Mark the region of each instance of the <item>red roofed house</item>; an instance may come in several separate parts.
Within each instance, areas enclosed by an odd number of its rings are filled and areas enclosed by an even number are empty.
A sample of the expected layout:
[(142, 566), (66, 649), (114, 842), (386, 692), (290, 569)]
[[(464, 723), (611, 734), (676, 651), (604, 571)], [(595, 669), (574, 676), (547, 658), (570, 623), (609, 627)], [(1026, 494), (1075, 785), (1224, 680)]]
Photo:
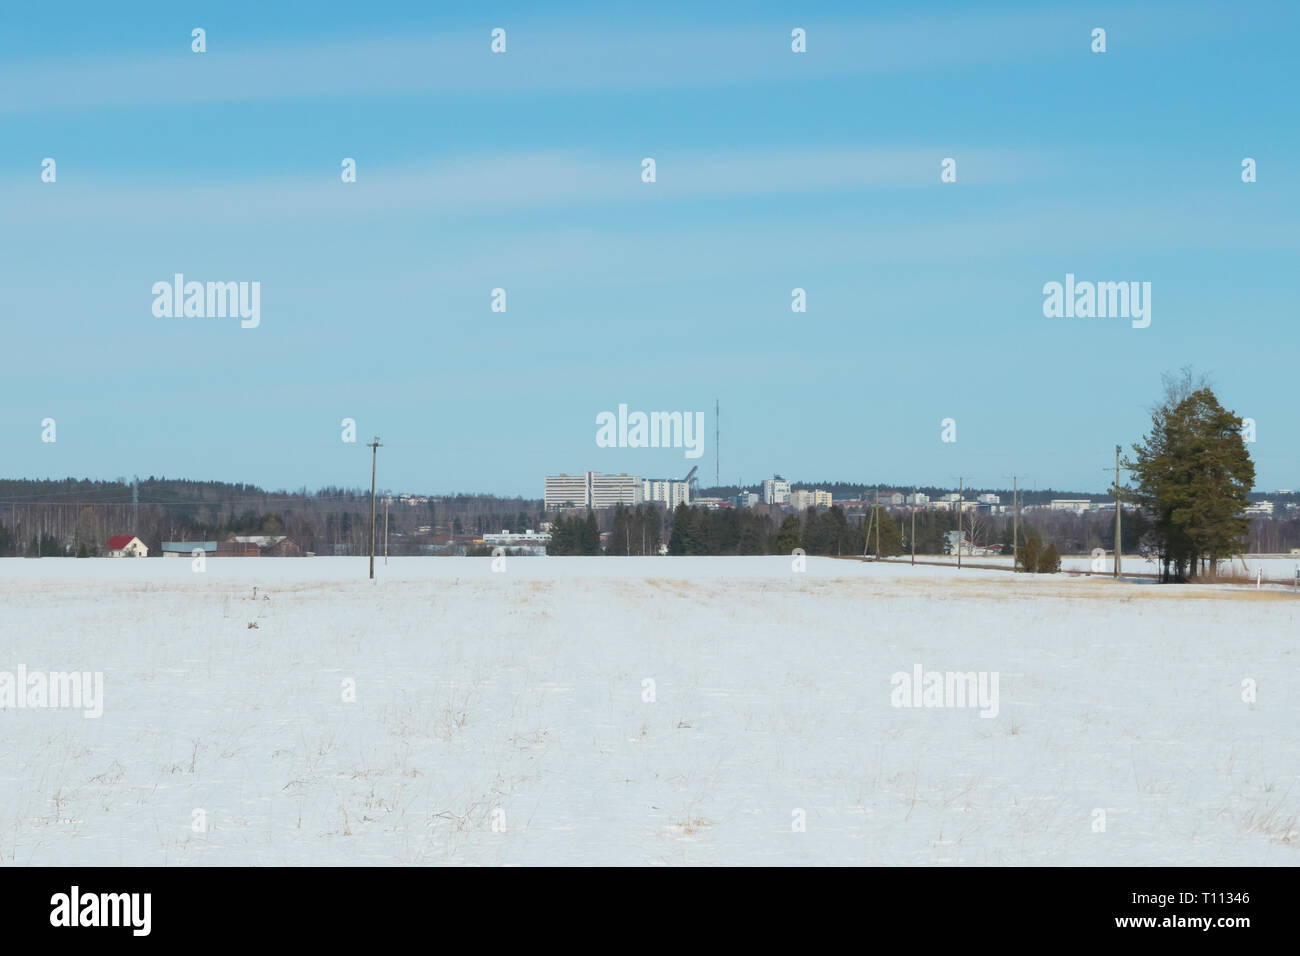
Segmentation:
[(131, 535), (118, 535), (109, 539), (107, 546), (108, 556), (117, 558), (124, 557), (148, 557), (148, 549), (139, 538)]

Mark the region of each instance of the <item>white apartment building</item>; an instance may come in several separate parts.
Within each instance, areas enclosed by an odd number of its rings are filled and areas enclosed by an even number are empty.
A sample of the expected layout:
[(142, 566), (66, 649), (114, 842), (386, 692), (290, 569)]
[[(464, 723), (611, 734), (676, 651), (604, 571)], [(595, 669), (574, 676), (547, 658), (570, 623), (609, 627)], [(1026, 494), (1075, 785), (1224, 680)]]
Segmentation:
[(814, 506), (821, 508), (830, 508), (833, 504), (832, 496), (831, 492), (823, 490), (813, 490)]
[(1090, 499), (1051, 499), (1049, 505), (1049, 510), (1056, 511), (1072, 511), (1076, 513), (1081, 513), (1086, 511), (1093, 505)]
[(815, 496), (813, 491), (803, 490), (795, 490), (790, 492), (787, 504), (792, 508), (798, 511), (805, 511), (806, 509), (815, 505)]
[(643, 482), (640, 477), (625, 474), (607, 475), (596, 472), (587, 472), (577, 476), (547, 476), (545, 480), (544, 506), (549, 509), (568, 507), (584, 507), (594, 509), (611, 508), (619, 504), (630, 507), (643, 503)]
[(980, 503), (988, 505), (998, 505), (1001, 503), (999, 495), (991, 493), (986, 493), (978, 496), (977, 501)]
[(778, 476), (764, 480), (762, 488), (762, 499), (764, 504), (787, 504), (790, 496), (790, 482)]
[(642, 497), (644, 502), (661, 502), (671, 511), (682, 503), (689, 505), (690, 501), (689, 483), (683, 480), (665, 479), (642, 479)]
[(546, 509), (554, 509), (566, 507), (589, 507), (591, 499), (590, 490), (590, 472), (581, 475), (571, 476), (563, 474), (556, 476), (546, 476), (545, 481), (544, 504)]
[(918, 492), (914, 494), (905, 495), (905, 503), (909, 505), (922, 505), (927, 504), (931, 501), (927, 494)]
[(643, 485), (641, 477), (624, 474), (614, 475), (606, 475), (592, 472), (591, 477), (591, 505), (592, 509), (612, 508), (620, 504), (630, 507), (643, 503)]

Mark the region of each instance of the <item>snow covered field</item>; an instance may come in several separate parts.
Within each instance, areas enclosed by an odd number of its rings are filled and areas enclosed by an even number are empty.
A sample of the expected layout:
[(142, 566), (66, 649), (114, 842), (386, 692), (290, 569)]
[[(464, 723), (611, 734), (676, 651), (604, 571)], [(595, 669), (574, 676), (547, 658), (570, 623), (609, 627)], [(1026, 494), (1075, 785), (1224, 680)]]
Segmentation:
[[(16, 706), (0, 711), (0, 863), (11, 864), (1108, 864), (1300, 864), (1300, 657), (1295, 649), (1300, 598), (1282, 589), (1195, 587), (808, 558), (806, 573), (792, 573), (790, 558), (510, 558), (500, 573), (485, 559), (392, 559), (368, 582), (365, 558), (209, 559), (202, 574), (186, 559), (0, 559), (0, 672), (102, 672), (103, 716), (88, 719), (80, 709)], [(932, 671), (997, 675), (996, 717), (973, 707), (901, 707), (893, 676)]]
[[(1300, 566), (1300, 555), (1247, 555), (1220, 562), (1218, 570), (1221, 575), (1229, 574), (1253, 578), (1260, 572), (1262, 581), (1294, 585)], [(1134, 555), (1124, 555), (1121, 567), (1123, 574), (1157, 575), (1161, 569), (1155, 559)], [(1011, 568), (1013, 561), (1012, 556), (995, 556), (963, 555), (963, 564), (997, 566)], [(1066, 555), (1061, 558), (1062, 570), (1068, 572), (1090, 572), (1093, 561), (1091, 557)], [(917, 555), (917, 561), (956, 564), (956, 557), (951, 555), (925, 556)], [(1112, 558), (1108, 553), (1102, 560), (1102, 573), (1108, 575), (1113, 571)], [(906, 555), (891, 560), (908, 561)]]

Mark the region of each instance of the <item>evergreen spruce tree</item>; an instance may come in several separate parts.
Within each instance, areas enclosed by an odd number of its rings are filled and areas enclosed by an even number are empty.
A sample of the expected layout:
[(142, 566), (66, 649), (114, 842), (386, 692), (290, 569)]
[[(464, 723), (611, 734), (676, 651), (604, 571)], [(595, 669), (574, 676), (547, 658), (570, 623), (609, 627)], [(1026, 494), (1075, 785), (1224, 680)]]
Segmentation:
[(1128, 498), (1138, 504), (1148, 525), (1145, 543), (1160, 559), (1163, 580), (1180, 580), (1213, 571), (1218, 560), (1243, 552), (1250, 524), (1244, 513), (1256, 473), (1241, 433), (1242, 419), (1222, 407), (1211, 389), (1185, 371), (1181, 378), (1166, 378), (1166, 400), (1152, 412), (1152, 428), (1142, 442), (1134, 445), (1135, 459), (1125, 463), (1132, 470), (1136, 488), (1127, 491)]
[(672, 527), (669, 542), (669, 555), (684, 555), (688, 553), (686, 549), (691, 515), (691, 509), (682, 501), (673, 512)]
[(581, 532), (582, 555), (597, 555), (601, 554), (599, 527), (594, 512), (589, 510)]
[(789, 555), (799, 546), (802, 538), (802, 528), (797, 515), (787, 515), (784, 519), (780, 528), (773, 538), (772, 552), (778, 554)]

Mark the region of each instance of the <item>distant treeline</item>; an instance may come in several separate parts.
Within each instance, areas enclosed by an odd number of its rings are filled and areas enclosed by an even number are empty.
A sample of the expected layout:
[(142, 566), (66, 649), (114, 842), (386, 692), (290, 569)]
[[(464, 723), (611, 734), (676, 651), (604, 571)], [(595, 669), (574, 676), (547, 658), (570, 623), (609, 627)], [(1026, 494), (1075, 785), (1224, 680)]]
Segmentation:
[[(109, 537), (122, 534), (136, 535), (157, 555), (164, 540), (222, 540), (231, 535), (288, 535), (302, 551), (324, 554), (360, 554), (369, 552), (370, 489), (328, 487), (313, 491), (269, 491), (249, 484), (193, 481), (150, 477), (139, 481), (138, 524), (134, 518), (131, 482), (67, 479), (60, 481), (0, 480), (0, 556), (102, 554)], [(430, 541), (450, 535), (480, 534), (489, 531), (537, 529), (544, 519), (541, 500), (461, 494), (443, 496), (413, 505), (394, 497), (388, 507), (389, 552), (396, 555), (426, 553)], [(377, 501), (377, 536), (382, 536), (385, 502), (382, 491)]]
[[(911, 552), (914, 526), (917, 555), (942, 555), (949, 548), (949, 533), (959, 529), (956, 512), (920, 510), (914, 515), (901, 509), (870, 509), (865, 516), (849, 518), (839, 507), (785, 515), (778, 523), (765, 509), (709, 509), (681, 504), (671, 514), (649, 505), (555, 518), (548, 555), (654, 555), (665, 542), (670, 555), (790, 554), (797, 547), (812, 555), (897, 555)], [(1039, 511), (1021, 515), (1017, 536), (1022, 550), (1031, 540), (1052, 556), (1044, 561), (1051, 565), (1059, 554), (1089, 554), (1095, 549), (1114, 551), (1114, 516)], [(1016, 524), (1012, 514), (963, 513), (960, 527), (967, 542), (1010, 555)], [(1300, 520), (1257, 518), (1252, 523), (1250, 552), (1278, 553), (1300, 546)], [(1147, 553), (1151, 523), (1141, 511), (1125, 510), (1122, 521), (1123, 551), (1129, 554)], [(609, 534), (603, 549), (600, 542), (602, 532)]]
[[(943, 554), (949, 546), (948, 533), (958, 529), (956, 512), (918, 511), (913, 522), (912, 514), (880, 507), (852, 520), (838, 507), (786, 515), (778, 522), (764, 509), (709, 509), (681, 504), (669, 516), (654, 506), (618, 507), (600, 516), (590, 512), (584, 517), (559, 517), (554, 524), (548, 555), (656, 555), (663, 542), (671, 555), (742, 555), (791, 554), (797, 547), (812, 555), (897, 555), (910, 551), (914, 526), (917, 554)], [(1035, 539), (1047, 544), (1056, 538), (1058, 550), (1088, 551), (1093, 547), (1110, 545), (1114, 527), (1103, 519), (1064, 514), (1047, 514), (1042, 521), (1020, 521), (1020, 543)], [(1011, 551), (1013, 522), (980, 515), (964, 515), (961, 528), (969, 542)], [(1143, 529), (1138, 526), (1125, 532), (1126, 541), (1135, 549)], [(603, 551), (600, 540), (601, 531), (609, 532)]]
[[(102, 554), (110, 536), (136, 534), (157, 555), (164, 540), (223, 540), (231, 535), (288, 535), (303, 552), (364, 555), (369, 549), (370, 489), (328, 487), (313, 491), (270, 491), (243, 483), (205, 482), (150, 477), (139, 482), (139, 522), (134, 523), (131, 482), (67, 479), (60, 481), (0, 480), (0, 556)], [(606, 533), (603, 553), (625, 555), (657, 554), (664, 543), (672, 554), (784, 554), (798, 546), (810, 554), (862, 554), (876, 551), (874, 524), (870, 543), (865, 539), (869, 515), (848, 517), (838, 508), (773, 518), (767, 509), (717, 509), (681, 506), (673, 514), (656, 505), (606, 510), (587, 518), (544, 513), (541, 500), (455, 493), (412, 504), (394, 497), (388, 509), (389, 553), (399, 555), (429, 554), (450, 536), (478, 536), (486, 532), (538, 530), (547, 519), (555, 522), (550, 554), (601, 554), (600, 533)], [(1053, 544), (1060, 554), (1088, 554), (1095, 548), (1113, 550), (1113, 516), (1037, 511), (1021, 515), (1021, 541), (1036, 535), (1045, 548)], [(1251, 553), (1285, 553), (1300, 546), (1300, 518), (1284, 518), (1281, 504), (1293, 496), (1268, 495), (1279, 504), (1279, 517), (1250, 519), (1243, 545)], [(916, 514), (916, 553), (941, 554), (958, 521), (954, 512), (922, 510)], [(982, 546), (1011, 545), (1012, 517), (981, 512), (962, 516), (967, 539)], [(882, 554), (910, 552), (911, 516), (907, 511), (890, 510), (879, 523)], [(1126, 508), (1123, 524), (1125, 553), (1138, 553), (1151, 544), (1151, 522), (1144, 513)], [(836, 496), (873, 490), (875, 486), (823, 483)], [(385, 500), (382, 492), (377, 502), (377, 538), (382, 549)], [(1044, 497), (1081, 497), (1078, 493), (1044, 491)]]

